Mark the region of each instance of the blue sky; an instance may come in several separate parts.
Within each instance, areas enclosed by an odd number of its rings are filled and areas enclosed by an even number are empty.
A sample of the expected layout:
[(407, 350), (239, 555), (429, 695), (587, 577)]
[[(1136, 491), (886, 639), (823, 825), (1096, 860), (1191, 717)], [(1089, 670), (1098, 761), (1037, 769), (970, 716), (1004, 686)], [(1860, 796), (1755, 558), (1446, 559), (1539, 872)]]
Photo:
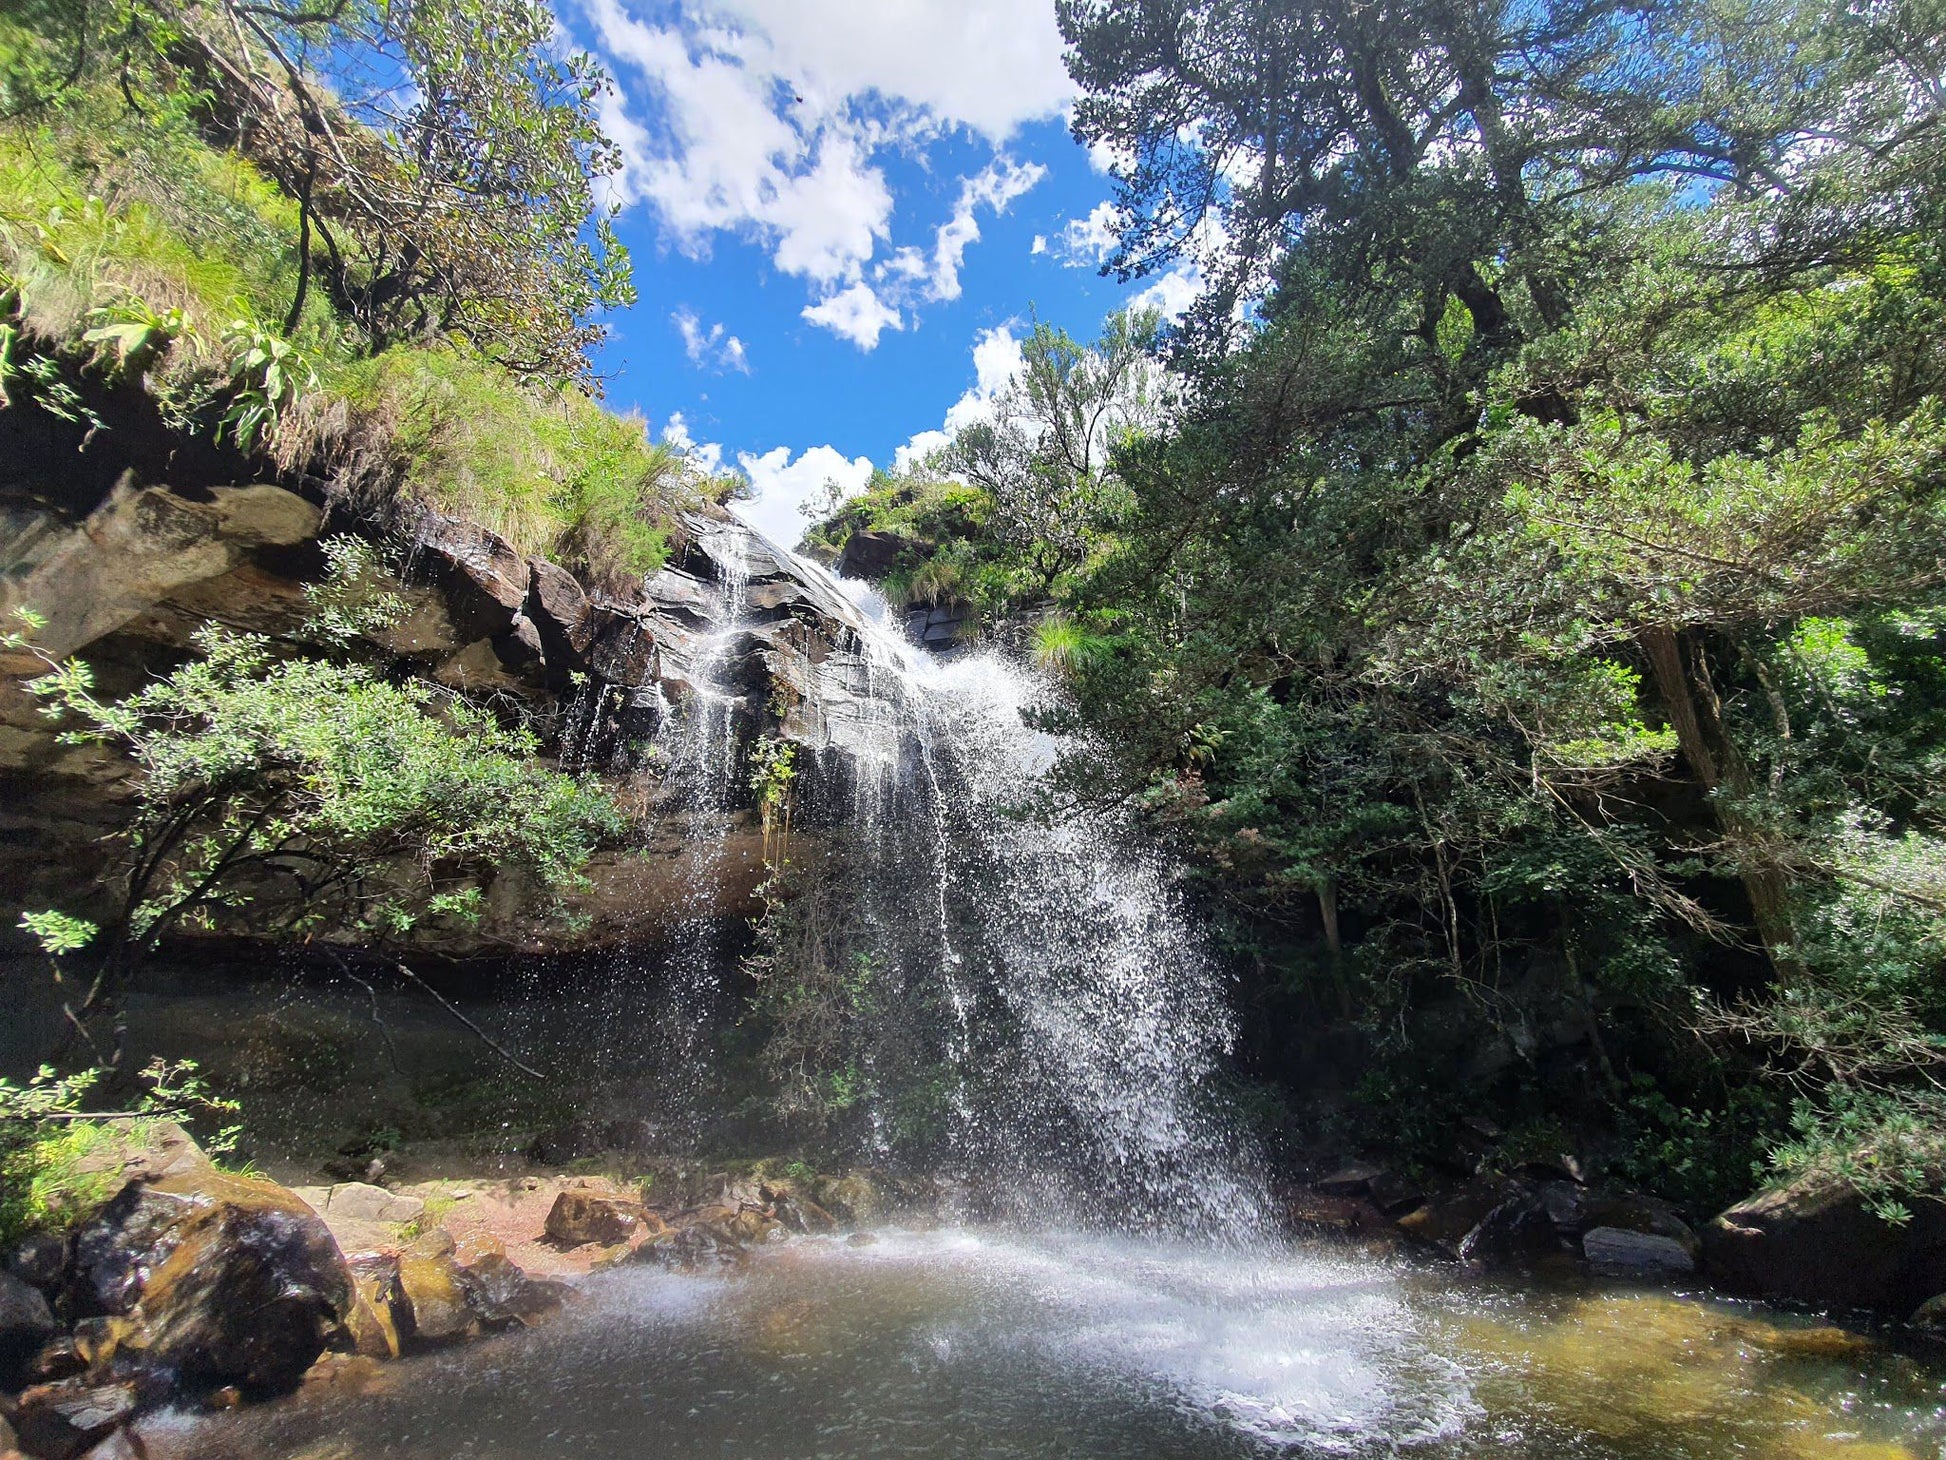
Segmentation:
[(975, 415), (1012, 369), (1031, 312), (1086, 339), (1107, 312), (1136, 298), (1178, 309), (1192, 291), (1186, 275), (1124, 286), (1095, 272), (1106, 251), (1110, 178), (1067, 131), (1068, 82), (1048, 0), (558, 0), (572, 38), (601, 56), (618, 83), (603, 118), (628, 160), (612, 185), (640, 296), (598, 358), (613, 407), (640, 410), (656, 434), (687, 441), (705, 462), (745, 470), (758, 492), (742, 511), (770, 535), (793, 543), (805, 524), (797, 504), (834, 478), (847, 489)]

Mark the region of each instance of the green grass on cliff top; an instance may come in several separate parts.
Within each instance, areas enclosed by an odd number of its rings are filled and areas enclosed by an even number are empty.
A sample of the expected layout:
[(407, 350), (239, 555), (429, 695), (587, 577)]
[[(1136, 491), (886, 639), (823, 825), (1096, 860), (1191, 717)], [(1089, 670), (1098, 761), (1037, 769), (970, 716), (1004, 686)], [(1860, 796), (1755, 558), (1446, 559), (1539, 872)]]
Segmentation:
[[(205, 142), (186, 115), (161, 108), (136, 116), (119, 97), (81, 93), (56, 110), (0, 128), (0, 296), (16, 287), (22, 344), (0, 376), (36, 351), (73, 369), (112, 370), (112, 346), (85, 339), (90, 331), (130, 319), (169, 320), (171, 344), (145, 367), (145, 386), (160, 397), (188, 399), (229, 377), (227, 335), (240, 320), (279, 332), (297, 284), (297, 206), (245, 159)], [(732, 483), (710, 479), (671, 447), (650, 441), (641, 418), (617, 416), (576, 390), (535, 388), (456, 341), (429, 341), (372, 353), (315, 287), (290, 340), (315, 374), (316, 384), (292, 408), (274, 452), (280, 462), (343, 478), (370, 493), (406, 496), (497, 530), (525, 552), (554, 558), (611, 587), (653, 570), (664, 560), (676, 510), (703, 497), (721, 498)]]

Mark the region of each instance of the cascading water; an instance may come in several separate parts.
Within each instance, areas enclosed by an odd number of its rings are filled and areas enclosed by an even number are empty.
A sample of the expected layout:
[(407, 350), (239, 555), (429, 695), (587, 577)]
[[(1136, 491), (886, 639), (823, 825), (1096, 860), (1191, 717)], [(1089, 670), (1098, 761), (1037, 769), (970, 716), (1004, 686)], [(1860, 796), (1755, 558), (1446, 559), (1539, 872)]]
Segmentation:
[[(853, 643), (820, 664), (812, 708), (828, 732), (813, 779), (826, 804), (810, 809), (824, 883), (818, 926), (777, 952), (771, 977), (833, 1007), (845, 1030), (798, 1054), (806, 1098), (851, 1120), (880, 1157), (917, 1157), (966, 1179), (987, 1209), (1051, 1224), (1100, 1221), (1126, 1228), (1241, 1234), (1257, 1229), (1264, 1201), (1247, 1162), (1210, 1099), (1232, 1032), (1217, 973), (1180, 903), (1167, 859), (1108, 812), (1079, 808), (1034, 815), (1041, 779), (1063, 747), (1028, 721), (1053, 693), (1042, 675), (993, 651), (936, 659), (887, 628), (867, 591), (763, 545), (806, 587), (846, 607)], [(724, 611), (691, 656), (691, 692), (664, 735), (672, 794), (687, 816), (693, 880), (703, 882), (740, 789), (735, 716), (744, 687), (724, 681), (752, 613), (747, 564), (730, 546), (741, 534), (724, 531), (706, 544), (724, 582)], [(677, 981), (677, 1014), (693, 1028), (712, 970), (702, 927)], [(786, 906), (784, 917), (812, 921), (809, 898)]]

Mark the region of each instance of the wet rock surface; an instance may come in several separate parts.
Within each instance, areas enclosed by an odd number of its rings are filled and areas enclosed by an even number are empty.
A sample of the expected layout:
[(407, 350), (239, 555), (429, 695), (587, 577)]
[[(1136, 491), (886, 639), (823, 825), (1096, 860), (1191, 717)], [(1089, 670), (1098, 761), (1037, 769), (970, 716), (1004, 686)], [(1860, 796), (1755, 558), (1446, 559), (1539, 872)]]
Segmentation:
[(350, 1272), (327, 1228), (303, 1202), (275, 1183), (205, 1170), (132, 1183), (76, 1236), (68, 1310), (127, 1319), (132, 1326), (111, 1354), (95, 1361), (137, 1374), (146, 1385), (192, 1393), (232, 1383), (252, 1394), (290, 1390), (338, 1332), (353, 1296)]
[(1752, 1197), (1728, 1209), (1703, 1229), (1701, 1245), (1710, 1279), (1733, 1291), (1836, 1309), (1865, 1308), (1904, 1317), (1946, 1287), (1946, 1203), (1932, 1197), (1910, 1201), (1911, 1218), (1903, 1224), (1888, 1223), (1854, 1192), (1836, 1185), (1803, 1182)]

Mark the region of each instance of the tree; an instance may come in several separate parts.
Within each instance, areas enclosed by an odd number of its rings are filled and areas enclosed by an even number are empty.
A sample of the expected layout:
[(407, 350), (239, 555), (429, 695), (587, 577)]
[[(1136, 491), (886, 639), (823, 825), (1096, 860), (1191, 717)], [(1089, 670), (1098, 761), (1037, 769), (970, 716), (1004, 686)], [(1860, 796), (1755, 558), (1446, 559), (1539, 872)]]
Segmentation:
[(1558, 326), (1574, 259), (1558, 254), (1564, 226), (1586, 194), (1646, 178), (1688, 178), (1740, 187), (1774, 184), (1819, 121), (1825, 83), (1843, 50), (1826, 23), (1831, 12), (1788, 0), (1553, 0), (1522, 6), (1499, 0), (1390, 0), (1355, 6), (1320, 0), (1058, 0), (1070, 71), (1084, 93), (1073, 114), (1076, 137), (1115, 156), (1124, 229), (1110, 266), (1125, 278), (1161, 269), (1187, 251), (1201, 255), (1212, 284), (1192, 320), (1200, 335), (1223, 340), (1238, 301), (1262, 293), (1287, 249), (1331, 247), (1349, 268), (1410, 274), (1420, 332), (1431, 337), (1454, 299), (1469, 313), (1474, 353), (1496, 359), (1520, 336), (1523, 304)]
[(595, 108), (608, 80), (590, 56), (557, 49), (554, 16), (544, 0), (289, 0), (34, 0), (25, 18), (37, 43), (17, 48), (2, 88), (10, 110), (56, 104), (72, 86), (110, 81), (137, 110), (180, 96), (201, 107), (208, 128), (247, 154), (297, 203), (299, 272), (285, 333), (301, 319), (314, 271), (375, 347), (457, 330), (515, 372), (587, 382), (598, 310), (633, 302), (628, 260), (596, 198), (597, 180), (620, 166), (619, 151), (600, 129)]
[(1150, 357), (1160, 324), (1154, 312), (1111, 314), (1098, 341), (1085, 347), (1057, 328), (1038, 322), (1022, 346), (1022, 368), (993, 399), (987, 417), (961, 429), (944, 456), (944, 464), (992, 494), (995, 535), (1028, 565), (1042, 595), (1086, 560), (1114, 512), (1119, 483), (1114, 464), (1116, 449), (1161, 421), (1164, 404), (1160, 376)]

